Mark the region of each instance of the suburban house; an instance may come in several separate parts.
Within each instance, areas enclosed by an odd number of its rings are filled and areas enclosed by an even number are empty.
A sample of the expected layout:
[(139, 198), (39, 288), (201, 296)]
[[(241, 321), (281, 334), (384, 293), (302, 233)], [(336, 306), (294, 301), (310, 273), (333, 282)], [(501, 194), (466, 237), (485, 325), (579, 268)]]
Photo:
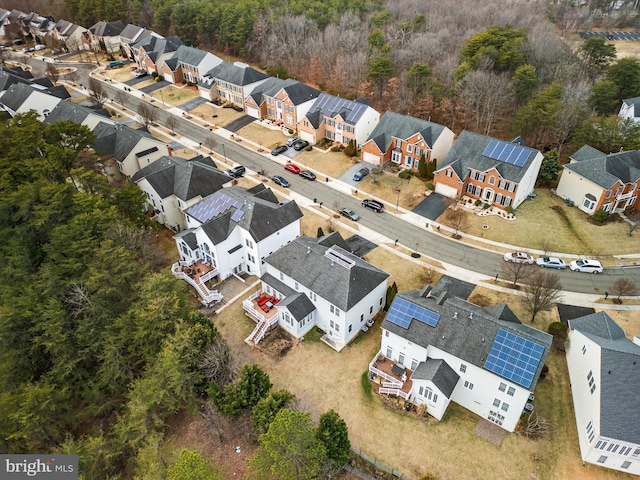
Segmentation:
[(245, 107), (245, 98), (259, 85), (265, 82), (269, 76), (241, 62), (236, 62), (232, 64), (227, 62), (222, 62), (207, 72), (200, 80), (198, 87), (201, 96), (209, 100), (219, 100), (225, 103), (232, 104), (244, 109)]
[(631, 120), (635, 122), (640, 122), (640, 97), (632, 97), (634, 98), (623, 99), (619, 114), (620, 117)]
[(138, 42), (149, 36), (153, 34), (152, 31), (136, 25), (128, 24), (120, 33), (120, 42), (123, 47), (129, 44)]
[(380, 120), (380, 114), (363, 98), (349, 100), (324, 93), (320, 93), (306, 114), (298, 123), (298, 135), (303, 139), (315, 144), (326, 138), (337, 144), (346, 145), (351, 141), (359, 148), (368, 138)]
[(71, 22), (64, 20), (59, 20), (50, 34), (57, 44), (57, 46), (62, 46), (69, 51), (77, 51), (83, 49), (83, 39), (87, 30), (86, 28)]
[(69, 94), (63, 87), (54, 89), (54, 91), (36, 83), (13, 83), (0, 97), (0, 109), (5, 110), (9, 115), (13, 116), (19, 113), (25, 113), (33, 110), (37, 112), (40, 120), (43, 120), (64, 98), (68, 98)]
[(302, 212), (294, 201), (279, 201), (273, 192), (261, 183), (250, 189), (233, 186), (221, 189), (184, 210), (187, 228), (174, 236), (181, 260), (174, 267), (174, 275), (184, 273), (182, 267), (195, 269), (199, 268), (220, 279), (246, 272), (252, 275), (262, 276), (265, 268), (263, 261), (267, 257), (300, 236)]
[(173, 83), (181, 83), (182, 81), (196, 83), (210, 70), (217, 65), (222, 63), (222, 59), (208, 52), (192, 47), (181, 45), (170, 58), (165, 59), (160, 68), (159, 74), (167, 81)]
[(199, 156), (189, 160), (178, 157), (163, 156), (143, 168), (132, 176), (131, 181), (137, 184), (146, 195), (148, 208), (154, 214), (155, 220), (176, 232), (187, 229), (186, 221), (183, 211), (194, 205), (206, 197), (216, 192), (232, 182), (233, 178), (218, 169), (211, 158)]
[(634, 337), (633, 341), (627, 339), (623, 330), (603, 311), (568, 321), (570, 329), (567, 344), (566, 355), (571, 384), (581, 457), (584, 463), (589, 463), (631, 474), (640, 475), (640, 424), (637, 420), (637, 413), (640, 403), (640, 337)]
[(129, 45), (130, 52), (129, 57), (132, 53), (139, 70), (147, 71), (150, 74), (154, 72), (160, 74), (160, 66), (176, 52), (183, 43), (177, 36), (163, 37), (157, 36), (154, 34), (139, 40), (138, 42)]
[(369, 365), (369, 374), (379, 394), (394, 395), (421, 408), (440, 421), (452, 401), (508, 431), (514, 430), (535, 388), (551, 346), (552, 336), (523, 324), (505, 304), (483, 307), (478, 306), (455, 296), (449, 297), (446, 290), (432, 294), (430, 286), (426, 289), (397, 293), (382, 324), (381, 348)]
[(614, 153), (607, 155), (590, 146), (586, 145), (570, 156), (570, 163), (564, 165), (562, 174), (556, 190), (557, 195), (567, 200), (572, 200), (579, 209), (590, 215), (602, 209), (610, 214), (632, 208), (640, 211), (640, 203), (638, 199), (640, 192), (640, 152), (636, 150)]
[(294, 131), (297, 129), (298, 122), (304, 117), (316, 99), (320, 95), (320, 91), (296, 80), (290, 79), (283, 80), (272, 77), (257, 87), (245, 100), (246, 114), (261, 119), (268, 119), (279, 125)]
[(85, 45), (85, 49), (95, 51), (99, 51), (103, 50), (108, 53), (115, 53), (120, 51), (120, 35), (125, 27), (124, 23), (119, 20), (110, 22), (100, 21), (90, 27), (84, 36)]
[(517, 208), (533, 190), (543, 158), (542, 153), (534, 149), (470, 132), (466, 130), (460, 133), (453, 146), (434, 173), (435, 192), (451, 198), (460, 198), (464, 196), (501, 208)]
[(44, 37), (55, 28), (55, 19), (51, 16), (43, 16), (33, 12), (25, 18), (25, 21), (29, 34), (37, 43), (44, 43)]
[(338, 352), (355, 337), (363, 326), (383, 308), (386, 296), (388, 274), (349, 252), (346, 244), (338, 232), (318, 239), (305, 237), (295, 239), (264, 259), (265, 268), (260, 289), (243, 302), (244, 310), (258, 325), (247, 339), (247, 343), (258, 343), (269, 328), (278, 325), (296, 338), (301, 338), (316, 326), (326, 334), (321, 339)]
[(451, 148), (454, 138), (454, 134), (449, 128), (435, 123), (410, 116), (386, 111), (361, 148), (362, 161), (381, 167), (386, 163), (391, 161), (400, 167), (414, 170), (418, 170), (420, 157), (424, 155), (427, 164), (434, 162), (439, 165)]
[(61, 121), (70, 121), (87, 126), (89, 129), (94, 130), (99, 123), (114, 125), (117, 123), (110, 118), (109, 112), (105, 109), (99, 106), (93, 107), (89, 107), (69, 102), (59, 102), (46, 117), (43, 121), (44, 125)]
[(100, 122), (93, 130), (97, 138), (93, 148), (103, 160), (112, 158), (117, 162), (118, 170), (128, 179), (145, 166), (162, 157), (170, 155), (170, 147), (145, 131), (132, 129), (120, 124), (110, 124), (106, 122)]

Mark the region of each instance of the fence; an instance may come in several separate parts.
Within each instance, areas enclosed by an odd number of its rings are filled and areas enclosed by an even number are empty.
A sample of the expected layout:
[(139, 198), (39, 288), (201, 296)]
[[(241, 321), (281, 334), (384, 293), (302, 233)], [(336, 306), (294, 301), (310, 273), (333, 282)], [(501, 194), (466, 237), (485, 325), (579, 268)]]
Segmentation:
[[(404, 480), (413, 480), (408, 476), (394, 468), (382, 462), (376, 458), (369, 455), (357, 447), (351, 444), (351, 452), (359, 457), (365, 461), (373, 465), (375, 468), (391, 475), (394, 477)], [(367, 476), (366, 479), (371, 479), (375, 480), (375, 477)]]

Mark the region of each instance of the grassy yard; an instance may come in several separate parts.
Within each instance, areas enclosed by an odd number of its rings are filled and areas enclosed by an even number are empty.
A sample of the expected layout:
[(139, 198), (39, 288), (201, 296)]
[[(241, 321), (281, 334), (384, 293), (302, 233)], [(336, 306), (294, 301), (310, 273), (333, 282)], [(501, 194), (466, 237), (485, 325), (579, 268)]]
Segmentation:
[(198, 117), (206, 122), (210, 122), (217, 127), (222, 127), (239, 118), (245, 114), (242, 112), (237, 112), (231, 108), (224, 108), (215, 106), (210, 103), (205, 103), (188, 112), (193, 116)]
[(262, 146), (266, 149), (271, 150), (278, 145), (284, 144), (287, 138), (282, 132), (281, 130), (273, 130), (268, 128), (257, 122), (252, 122), (252, 123), (244, 127), (237, 132), (239, 136), (244, 137)]
[[(134, 78), (133, 68), (136, 68), (136, 64), (135, 63), (131, 64), (128, 64), (118, 68), (108, 69), (103, 69), (100, 73), (104, 76), (112, 79), (118, 82), (125, 82)], [(145, 86), (153, 83), (153, 79), (150, 75), (144, 82), (138, 84), (133, 88), (140, 88), (140, 86)]]
[(199, 96), (198, 91), (188, 87), (181, 88), (170, 85), (148, 94), (159, 101), (164, 100), (165, 105), (177, 106), (182, 104)]
[(315, 148), (310, 151), (301, 151), (294, 159), (295, 163), (302, 165), (334, 178), (337, 178), (344, 173), (357, 162), (357, 158), (353, 159), (346, 156), (340, 152), (329, 152), (325, 153)]

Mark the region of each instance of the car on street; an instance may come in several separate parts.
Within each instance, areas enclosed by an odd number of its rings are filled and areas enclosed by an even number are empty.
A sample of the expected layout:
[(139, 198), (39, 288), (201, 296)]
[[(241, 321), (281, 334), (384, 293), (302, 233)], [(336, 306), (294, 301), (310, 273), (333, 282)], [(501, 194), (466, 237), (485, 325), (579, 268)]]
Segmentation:
[(38, 51), (46, 49), (46, 46), (42, 44), (36, 44), (34, 48), (35, 51)]
[(504, 261), (509, 262), (517, 263), (532, 264), (535, 262), (534, 257), (530, 255), (525, 252), (519, 251), (514, 252), (509, 252), (504, 255)]
[(108, 69), (117, 68), (124, 66), (124, 62), (122, 61), (112, 61), (108, 63), (107, 66)]
[(246, 171), (245, 167), (241, 165), (228, 169), (226, 173), (230, 176), (234, 178), (238, 178), (243, 176)]
[(135, 73), (135, 78), (141, 78), (146, 76), (149, 74), (145, 71), (139, 71)]
[(284, 167), (286, 170), (290, 172), (295, 174), (299, 174), (301, 169), (296, 165), (292, 163), (287, 163)]
[(375, 200), (370, 199), (366, 199), (362, 201), (362, 206), (373, 210), (378, 213), (381, 213), (384, 209), (384, 208), (383, 204)]
[(303, 150), (304, 149), (309, 146), (309, 142), (305, 140), (297, 140), (293, 145), (294, 150), (299, 151)]
[(350, 209), (346, 208), (341, 208), (339, 211), (340, 215), (350, 219), (351, 220), (356, 221), (359, 219), (359, 215), (354, 211)]
[(276, 146), (271, 152), (271, 155), (276, 156), (285, 152), (289, 149), (288, 148), (286, 145), (278, 145), (280, 146)]
[(299, 176), (301, 177), (312, 181), (316, 179), (316, 175), (312, 172), (308, 170), (302, 170), (301, 172), (300, 170)]
[(290, 185), (288, 181), (282, 177), (277, 175), (271, 178), (273, 182), (285, 188), (288, 188)]
[(536, 264), (541, 267), (546, 268), (565, 269), (566, 265), (563, 260), (555, 257), (542, 257), (537, 259), (536, 260)]
[(365, 167), (360, 169), (354, 174), (353, 180), (356, 181), (360, 181), (370, 174), (370, 170)]
[(591, 259), (583, 259), (579, 260), (571, 261), (569, 265), (571, 270), (573, 271), (589, 273), (602, 273), (603, 269), (601, 262)]
[(299, 137), (290, 137), (285, 142), (287, 147), (292, 147), (296, 142), (300, 140)]

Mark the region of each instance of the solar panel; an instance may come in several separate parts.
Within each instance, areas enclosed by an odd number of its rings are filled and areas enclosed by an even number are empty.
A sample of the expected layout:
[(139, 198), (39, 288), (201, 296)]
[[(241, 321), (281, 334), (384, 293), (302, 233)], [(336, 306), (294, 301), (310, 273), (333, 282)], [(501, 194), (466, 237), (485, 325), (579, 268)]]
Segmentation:
[(530, 388), (544, 351), (544, 347), (538, 344), (500, 328), (483, 367), (492, 372), (516, 383), (526, 388)]
[[(243, 203), (221, 192), (216, 192), (216, 193), (206, 198), (188, 210), (188, 213), (199, 221), (204, 223), (226, 211), (233, 206), (239, 209), (243, 206)], [(242, 213), (239, 214), (241, 219)]]
[(486, 157), (519, 167), (523, 167), (530, 154), (530, 151), (524, 147), (517, 145), (492, 139), (485, 148), (482, 155)]
[(439, 320), (439, 314), (402, 298), (396, 297), (387, 314), (386, 319), (395, 324), (403, 328), (407, 329), (413, 319), (417, 320), (430, 326), (435, 327)]
[(237, 222), (241, 219), (244, 214), (244, 213), (241, 209), (237, 209), (234, 213), (231, 218), (233, 221)]

